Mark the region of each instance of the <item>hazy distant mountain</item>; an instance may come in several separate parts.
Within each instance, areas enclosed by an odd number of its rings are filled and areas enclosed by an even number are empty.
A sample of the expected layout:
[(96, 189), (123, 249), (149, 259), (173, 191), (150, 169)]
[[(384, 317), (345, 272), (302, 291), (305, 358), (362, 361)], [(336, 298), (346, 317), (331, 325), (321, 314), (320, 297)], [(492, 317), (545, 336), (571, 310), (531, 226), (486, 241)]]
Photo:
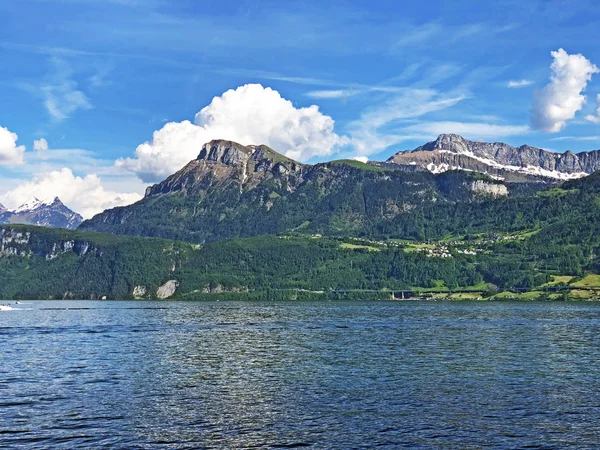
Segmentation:
[(74, 212), (64, 205), (57, 196), (53, 201), (41, 201), (35, 197), (14, 210), (9, 210), (0, 204), (0, 224), (12, 223), (27, 224), (55, 228), (76, 229), (83, 220), (82, 216)]

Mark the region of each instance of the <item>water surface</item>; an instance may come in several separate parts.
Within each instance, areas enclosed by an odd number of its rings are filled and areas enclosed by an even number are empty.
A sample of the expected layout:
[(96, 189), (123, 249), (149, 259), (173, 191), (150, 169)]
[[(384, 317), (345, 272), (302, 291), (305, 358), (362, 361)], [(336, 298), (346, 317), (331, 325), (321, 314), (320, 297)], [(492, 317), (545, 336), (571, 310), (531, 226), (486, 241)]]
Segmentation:
[(587, 303), (549, 303), (281, 302), (271, 303), (199, 302), (69, 302), (26, 302), (13, 311), (0, 311), (0, 447), (63, 448), (285, 448), (304, 446), (318, 448), (482, 448), (591, 448), (600, 446), (600, 305)]

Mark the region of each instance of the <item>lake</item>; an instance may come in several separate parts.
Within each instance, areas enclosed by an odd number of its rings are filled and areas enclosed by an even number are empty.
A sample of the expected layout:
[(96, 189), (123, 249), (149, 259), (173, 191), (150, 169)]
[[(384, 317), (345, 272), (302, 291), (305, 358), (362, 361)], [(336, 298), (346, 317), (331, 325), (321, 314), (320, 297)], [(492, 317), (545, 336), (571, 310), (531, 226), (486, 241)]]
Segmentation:
[(600, 304), (586, 303), (367, 302), (92, 302), (27, 302), (0, 313), (1, 358), (0, 363), (0, 447), (63, 448), (366, 448), (588, 448), (600, 446)]

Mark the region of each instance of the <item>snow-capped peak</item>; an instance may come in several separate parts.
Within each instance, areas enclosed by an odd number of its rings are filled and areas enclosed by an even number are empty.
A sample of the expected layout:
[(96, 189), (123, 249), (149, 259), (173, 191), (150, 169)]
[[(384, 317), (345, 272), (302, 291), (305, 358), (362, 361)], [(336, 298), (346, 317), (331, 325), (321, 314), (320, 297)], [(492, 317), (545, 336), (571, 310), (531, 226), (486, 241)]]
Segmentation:
[(28, 201), (20, 206), (12, 212), (18, 213), (33, 210), (39, 207), (43, 204), (38, 198), (34, 197)]
[(83, 219), (80, 215), (74, 212), (64, 205), (58, 197), (50, 197), (43, 200), (34, 197), (14, 210), (0, 210), (0, 223), (20, 223), (41, 226), (72, 229), (76, 229)]
[(59, 198), (57, 197), (52, 200), (40, 200), (36, 197), (34, 197), (28, 201), (17, 208), (17, 209), (13, 210), (14, 213), (20, 213), (34, 210), (39, 208), (43, 206), (48, 206), (53, 204)]

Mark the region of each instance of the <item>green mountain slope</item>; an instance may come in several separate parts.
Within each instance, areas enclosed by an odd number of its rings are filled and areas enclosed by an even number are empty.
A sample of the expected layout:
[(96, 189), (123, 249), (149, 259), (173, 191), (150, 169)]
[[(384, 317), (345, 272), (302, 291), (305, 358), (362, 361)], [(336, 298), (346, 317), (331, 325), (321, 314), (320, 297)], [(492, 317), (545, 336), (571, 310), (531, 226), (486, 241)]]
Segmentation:
[(421, 171), (394, 170), (353, 161), (338, 161), (310, 166), (299, 164), (263, 147), (245, 147), (232, 142), (214, 141), (203, 147), (198, 158), (160, 184), (148, 188), (146, 197), (136, 204), (107, 211), (82, 224), (80, 229), (114, 233), (159, 237), (202, 243), (221, 239), (274, 233), (300, 229), (305, 231), (330, 235), (383, 236), (422, 239), (445, 232), (437, 226), (428, 231), (425, 226), (425, 219), (437, 220), (436, 214), (444, 220), (457, 204), (476, 202), (485, 204), (489, 199), (504, 196), (507, 192), (506, 185), (479, 174), (467, 172), (452, 172), (436, 175)]
[(600, 273), (600, 214), (596, 211), (585, 218), (570, 219), (553, 225), (520, 233), (467, 236), (450, 241), (426, 242), (348, 238), (332, 238), (307, 235), (269, 235), (215, 242), (203, 246), (170, 240), (113, 235), (87, 232), (53, 230), (24, 226), (0, 226), (2, 241), (0, 249), (0, 298), (12, 299), (31, 298), (77, 298), (100, 299), (158, 298), (160, 286), (170, 285), (176, 287), (173, 297), (188, 299), (213, 298), (217, 295), (228, 298), (349, 298), (391, 298), (384, 290), (423, 290), (450, 294), (454, 290), (476, 289), (476, 296), (488, 295), (486, 291), (526, 290), (539, 289), (565, 277), (585, 295), (598, 295), (598, 280), (585, 275)]

